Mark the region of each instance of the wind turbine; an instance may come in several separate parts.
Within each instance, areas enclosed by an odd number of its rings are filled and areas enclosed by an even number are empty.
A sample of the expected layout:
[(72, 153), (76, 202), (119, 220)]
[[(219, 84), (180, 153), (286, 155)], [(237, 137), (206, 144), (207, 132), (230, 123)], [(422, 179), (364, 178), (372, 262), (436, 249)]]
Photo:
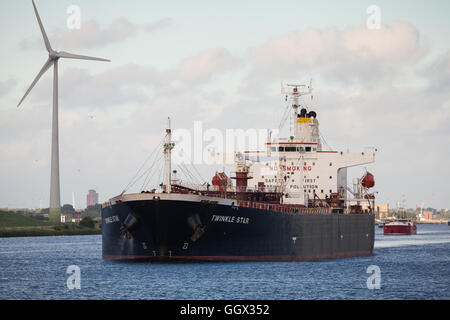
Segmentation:
[(104, 61), (109, 62), (110, 60), (74, 54), (62, 51), (54, 51), (51, 46), (36, 7), (34, 0), (32, 0), (35, 13), (49, 57), (40, 71), (19, 103), (17, 107), (19, 107), (36, 84), (49, 68), (53, 66), (53, 101), (52, 124), (51, 178), (50, 181), (50, 220), (56, 223), (60, 223), (60, 210), (61, 206), (60, 201), (60, 189), (59, 166), (59, 145), (58, 112), (58, 60), (61, 58), (76, 59), (87, 60)]

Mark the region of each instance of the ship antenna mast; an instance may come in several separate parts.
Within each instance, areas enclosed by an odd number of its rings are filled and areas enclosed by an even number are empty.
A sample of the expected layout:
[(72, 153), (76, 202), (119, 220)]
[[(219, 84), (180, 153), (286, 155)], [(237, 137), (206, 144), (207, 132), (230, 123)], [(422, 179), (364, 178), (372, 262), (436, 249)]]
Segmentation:
[(172, 142), (171, 125), (170, 116), (168, 119), (168, 123), (166, 131), (166, 135), (164, 145), (164, 152), (165, 164), (164, 171), (165, 169), (164, 180), (164, 184), (166, 193), (171, 193), (171, 151), (174, 147), (175, 145), (173, 141)]
[(312, 80), (311, 78), (309, 86), (305, 85), (295, 84), (288, 84), (284, 85), (282, 82), (282, 95), (286, 95), (286, 99), (290, 96), (292, 101), (292, 106), (294, 110), (295, 115), (296, 117), (298, 113), (299, 103), (299, 99), (300, 97), (305, 95), (312, 94), (313, 87), (312, 86)]

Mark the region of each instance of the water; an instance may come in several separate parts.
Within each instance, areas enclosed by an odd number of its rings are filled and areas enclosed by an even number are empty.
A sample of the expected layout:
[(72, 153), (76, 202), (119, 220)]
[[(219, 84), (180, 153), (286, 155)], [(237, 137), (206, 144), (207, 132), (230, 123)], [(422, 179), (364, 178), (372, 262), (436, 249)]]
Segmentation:
[[(0, 238), (0, 299), (228, 299), (438, 299), (450, 299), (450, 227), (446, 225), (419, 225), (417, 236), (384, 236), (381, 229), (377, 228), (374, 255), (370, 257), (341, 259), (316, 262), (282, 263), (196, 263), (174, 264), (128, 263), (101, 260), (101, 236), (42, 237), (28, 238)], [(66, 268), (71, 265), (78, 265), (81, 271), (81, 289), (68, 290)], [(372, 290), (367, 289), (367, 279), (371, 274), (365, 273), (370, 265), (379, 266), (381, 273), (381, 288)]]

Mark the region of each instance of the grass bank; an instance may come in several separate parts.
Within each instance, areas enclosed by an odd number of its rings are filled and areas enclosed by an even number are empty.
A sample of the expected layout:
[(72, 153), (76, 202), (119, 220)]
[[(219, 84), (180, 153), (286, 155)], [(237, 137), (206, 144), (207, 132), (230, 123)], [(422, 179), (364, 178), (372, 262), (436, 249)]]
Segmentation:
[(23, 237), (46, 236), (58, 236), (81, 235), (101, 234), (101, 231), (99, 227), (90, 228), (76, 224), (70, 224), (52, 225), (50, 222), (33, 218), (11, 213), (0, 211), (0, 237)]

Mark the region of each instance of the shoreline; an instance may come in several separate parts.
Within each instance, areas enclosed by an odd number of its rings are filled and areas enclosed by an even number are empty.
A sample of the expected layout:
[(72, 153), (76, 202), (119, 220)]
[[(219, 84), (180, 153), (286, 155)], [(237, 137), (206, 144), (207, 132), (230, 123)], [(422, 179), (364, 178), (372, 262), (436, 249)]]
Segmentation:
[(80, 223), (53, 224), (47, 220), (43, 220), (14, 213), (6, 212), (0, 210), (0, 238), (11, 237), (27, 237), (50, 236), (60, 236), (83, 235), (90, 235), (101, 234), (101, 227), (93, 221), (84, 224)]
[(59, 229), (55, 229), (52, 225), (51, 227), (16, 227), (0, 228), (0, 238), (23, 237), (28, 237), (51, 236), (64, 236), (87, 235), (94, 235), (101, 234), (101, 229), (80, 228), (78, 229), (67, 229), (63, 228)]

